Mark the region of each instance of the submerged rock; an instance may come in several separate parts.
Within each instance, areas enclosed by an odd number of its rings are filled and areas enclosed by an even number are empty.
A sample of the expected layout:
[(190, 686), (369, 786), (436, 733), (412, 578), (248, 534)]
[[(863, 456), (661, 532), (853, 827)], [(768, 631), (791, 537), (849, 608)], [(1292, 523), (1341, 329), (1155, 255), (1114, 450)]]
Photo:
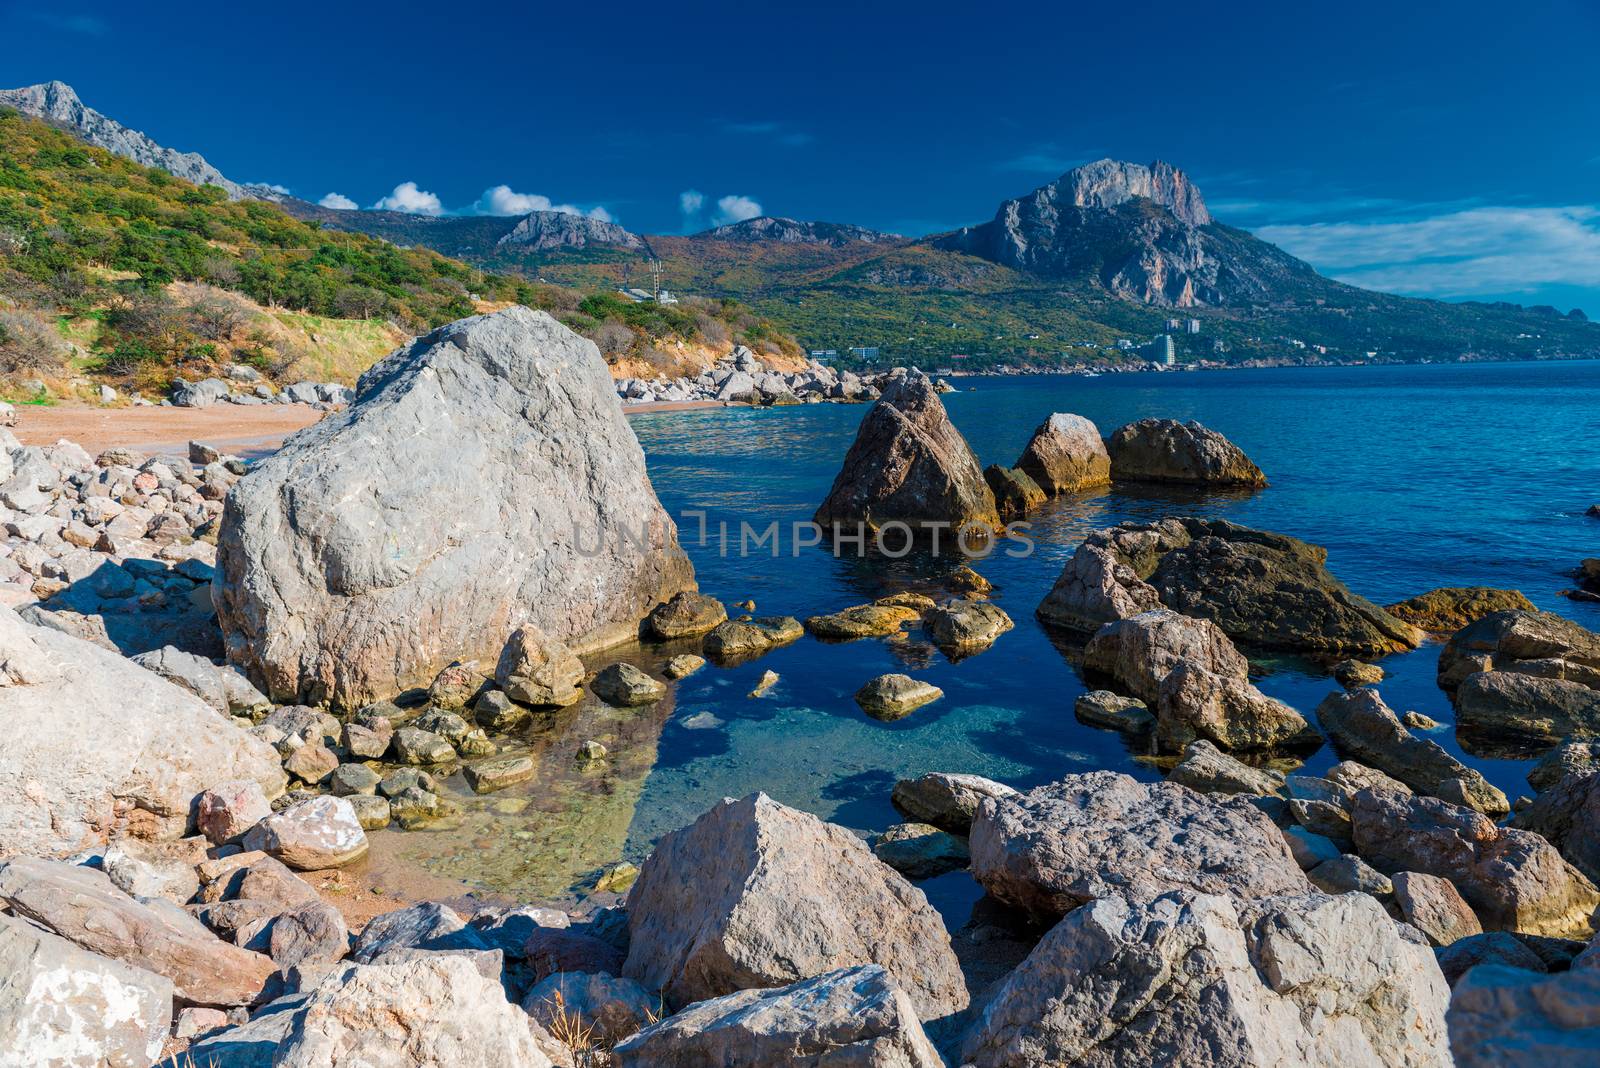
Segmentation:
[(1450, 993), (1428, 947), (1408, 942), (1374, 899), (1358, 894), (1333, 897), (1310, 893), (1245, 902), (1183, 890), (1140, 901), (1113, 896), (1087, 904), (1055, 926), (995, 992), (962, 1043), (961, 1060), (977, 1068), (1028, 1068), (1035, 1065), (1271, 1065), (1283, 1068), (1357, 1064), (1398, 1068), (1449, 1068), (1445, 1020)]
[(957, 835), (967, 835), (983, 801), (1013, 796), (1018, 792), (1007, 785), (976, 775), (933, 772), (912, 779), (900, 780), (894, 786), (891, 797), (892, 805), (909, 819), (933, 825)]
[(557, 639), (595, 647), (631, 638), (649, 609), (694, 584), (672, 522), (651, 490), (641, 450), (619, 406), (598, 349), (542, 312), (517, 307), (449, 324), (396, 351), (362, 375), (352, 405), (295, 436), (229, 491), (220, 527), (215, 601), (231, 659), (264, 684), (272, 697), (352, 706), (428, 683), (450, 661), (498, 656), (506, 633), (527, 622)]
[(779, 988), (745, 990), (692, 1005), (619, 1044), (612, 1052), (618, 1068), (778, 1068), (789, 1065), (836, 1066), (840, 1068), (943, 1068), (944, 1064), (923, 1031), (916, 1007), (882, 966), (867, 964), (832, 971)]
[(851, 534), (863, 525), (868, 529), (880, 529), (888, 522), (901, 522), (918, 531), (938, 523), (948, 539), (964, 526), (990, 531), (1001, 526), (995, 500), (975, 455), (948, 417), (930, 378), (917, 372), (895, 379), (865, 416), (830, 491), (812, 519), (825, 530)]
[(666, 696), (667, 688), (663, 683), (631, 664), (621, 662), (610, 665), (600, 671), (590, 683), (590, 690), (607, 703), (617, 707), (635, 707), (654, 703)]
[(943, 696), (943, 690), (926, 682), (901, 674), (885, 674), (873, 679), (860, 688), (855, 695), (856, 702), (869, 716), (881, 720), (897, 720)]
[(630, 946), (624, 973), (653, 989), (660, 988), (670, 1005), (679, 1005), (752, 987), (779, 986), (839, 967), (880, 963), (909, 996), (919, 1015), (931, 1019), (962, 1010), (968, 1002), (966, 987), (940, 917), (921, 892), (875, 858), (856, 835), (756, 794), (715, 806), (692, 825), (664, 836), (644, 865), (628, 899)]
[(877, 837), (872, 844), (873, 853), (881, 861), (910, 879), (925, 879), (965, 868), (970, 860), (967, 842), (962, 838), (928, 824), (906, 823), (893, 826)]
[(1433, 794), (1496, 817), (1510, 812), (1508, 798), (1477, 771), (1466, 766), (1433, 741), (1412, 735), (1373, 689), (1329, 694), (1316, 708), (1316, 719), (1343, 755), (1383, 771), (1421, 793)]
[(1122, 696), (1108, 690), (1093, 690), (1079, 697), (1074, 704), (1074, 716), (1081, 722), (1093, 726), (1106, 728), (1132, 734), (1143, 734), (1154, 726), (1155, 720), (1146, 703), (1138, 698)]
[(1278, 830), (1264, 814), (1245, 799), (1202, 795), (1171, 782), (1146, 784), (1110, 771), (1070, 776), (1027, 793), (984, 802), (971, 829), (972, 875), (995, 897), (1042, 920), (1054, 920), (1089, 901), (1108, 896), (1153, 897), (1178, 887), (1245, 898), (1306, 891), (1310, 887)]
[(994, 464), (984, 469), (984, 478), (994, 496), (999, 514), (1003, 519), (1021, 519), (1043, 504), (1048, 498), (1044, 490), (1026, 473), (1017, 469)]
[(645, 629), (650, 636), (663, 641), (699, 636), (709, 632), (727, 619), (726, 608), (714, 598), (687, 589), (652, 609), (645, 621)]
[(817, 637), (835, 641), (872, 637), (882, 637), (900, 633), (905, 623), (922, 618), (919, 609), (897, 604), (875, 603), (850, 607), (834, 613), (809, 617), (805, 621), (805, 628)]
[(1221, 434), (1193, 421), (1185, 423), (1167, 419), (1144, 419), (1117, 428), (1106, 441), (1111, 478), (1116, 481), (1156, 482), (1215, 487), (1265, 488), (1267, 481), (1260, 469), (1235, 445)]
[(1386, 610), (1397, 618), (1433, 633), (1452, 633), (1492, 613), (1513, 610), (1533, 612), (1537, 609), (1520, 591), (1479, 586), (1438, 588), (1400, 602), (1386, 606)]
[(112, 832), (155, 838), (177, 838), (190, 828), (198, 796), (211, 785), (234, 780), (253, 781), (269, 799), (282, 793), (286, 780), (273, 747), (241, 730), (199, 698), (117, 654), (54, 630), (29, 625), (0, 605), (0, 706), (13, 743), (0, 748), (0, 856), (21, 853), (63, 856), (105, 841)]
[(753, 619), (747, 622), (730, 621), (720, 624), (707, 635), (704, 642), (704, 651), (710, 656), (726, 663), (735, 663), (758, 656), (776, 647), (790, 643), (803, 636), (804, 630), (800, 623), (792, 617), (765, 617)]
[(924, 626), (929, 639), (946, 654), (969, 655), (986, 650), (1000, 635), (1014, 628), (1014, 623), (1002, 609), (987, 601), (968, 599), (954, 599), (929, 610), (924, 617)]
[(1016, 468), (1025, 473), (1047, 494), (1052, 496), (1107, 485), (1111, 480), (1111, 461), (1097, 426), (1084, 417), (1068, 413), (1054, 413), (1038, 427), (1017, 461)]

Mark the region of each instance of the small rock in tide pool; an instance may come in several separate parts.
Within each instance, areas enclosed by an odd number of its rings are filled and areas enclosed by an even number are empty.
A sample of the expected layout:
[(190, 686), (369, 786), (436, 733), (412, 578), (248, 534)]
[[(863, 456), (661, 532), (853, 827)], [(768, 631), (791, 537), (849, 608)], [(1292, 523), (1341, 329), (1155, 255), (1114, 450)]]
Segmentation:
[(1085, 724), (1129, 733), (1143, 733), (1153, 727), (1155, 721), (1145, 702), (1135, 698), (1121, 696), (1107, 690), (1096, 690), (1085, 694), (1077, 699), (1074, 708), (1076, 718)]
[(961, 564), (944, 581), (945, 587), (954, 593), (980, 596), (990, 593), (994, 589), (993, 584), (969, 566)]
[(917, 709), (943, 696), (942, 690), (926, 682), (901, 674), (892, 673), (879, 676), (865, 684), (854, 696), (862, 710), (874, 718), (887, 721), (900, 719)]
[(753, 689), (747, 696), (757, 698), (766, 694), (779, 680), (779, 674), (769, 669), (764, 671)]
[(597, 741), (589, 740), (584, 742), (579, 747), (575, 758), (581, 762), (592, 762), (602, 760), (608, 755), (608, 748)]
[(691, 654), (680, 654), (670, 658), (665, 662), (662, 671), (670, 679), (679, 679), (689, 676), (704, 666), (706, 662), (705, 658)]
[(879, 860), (911, 879), (926, 879), (967, 867), (970, 861), (967, 840), (933, 826), (921, 823), (905, 823), (891, 827), (874, 841), (872, 848)]
[(724, 726), (724, 721), (710, 712), (703, 711), (685, 718), (681, 724), (685, 729), (698, 730), (716, 729)]
[(1408, 728), (1422, 730), (1433, 730), (1438, 728), (1442, 725), (1436, 720), (1414, 710), (1406, 712), (1402, 718), (1404, 723)]
[(619, 707), (637, 707), (660, 700), (666, 693), (666, 686), (633, 665), (619, 662), (608, 666), (600, 671), (590, 684), (590, 690), (607, 703)]
[(505, 788), (532, 778), (536, 770), (535, 762), (527, 756), (518, 755), (499, 758), (468, 765), (463, 768), (463, 774), (474, 791), (481, 794)]
[(752, 598), (747, 600), (735, 603), (735, 607), (747, 612), (754, 612), (756, 608), (756, 603)]
[(1385, 673), (1381, 667), (1353, 659), (1338, 662), (1330, 671), (1338, 683), (1349, 690), (1367, 686), (1376, 686), (1384, 680)]
[(632, 885), (640, 873), (639, 867), (627, 862), (621, 862), (602, 871), (594, 886), (595, 892), (623, 893)]

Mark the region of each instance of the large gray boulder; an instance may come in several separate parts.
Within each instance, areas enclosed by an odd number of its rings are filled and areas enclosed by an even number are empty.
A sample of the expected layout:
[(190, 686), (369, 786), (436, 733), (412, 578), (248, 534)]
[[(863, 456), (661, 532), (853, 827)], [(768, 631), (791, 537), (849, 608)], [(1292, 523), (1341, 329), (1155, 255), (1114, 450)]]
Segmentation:
[(508, 1002), (499, 982), (482, 976), (468, 959), (458, 956), (433, 955), (387, 964), (339, 967), (325, 976), (296, 1014), (291, 1029), (273, 1062), (274, 1068), (337, 1068), (421, 1066), (448, 1068), (552, 1068), (556, 1056), (570, 1065), (572, 1055), (518, 1007)]
[(947, 1016), (966, 1007), (969, 995), (942, 920), (920, 891), (876, 858), (858, 836), (758, 794), (718, 804), (690, 826), (664, 836), (642, 868), (628, 898), (630, 944), (624, 974), (662, 992), (669, 1004), (677, 1006), (754, 987), (780, 986), (842, 967), (881, 963), (925, 1020)]
[(1593, 919), (1600, 904), (1600, 891), (1548, 841), (1532, 831), (1498, 826), (1482, 813), (1435, 798), (1412, 796), (1377, 787), (1356, 791), (1350, 811), (1351, 837), (1360, 856), (1385, 872), (1413, 871), (1441, 877), (1453, 883), (1487, 929), (1561, 937), (1587, 937), (1594, 931)]
[(1600, 970), (1580, 969), (1549, 975), (1500, 964), (1483, 964), (1469, 970), (1455, 986), (1447, 1018), (1456, 1068), (1543, 1068), (1594, 1063), (1596, 1050), (1600, 1047)]
[(1093, 422), (1081, 416), (1068, 413), (1054, 413), (1037, 428), (1014, 466), (1031, 477), (1039, 487), (1052, 496), (1107, 485), (1110, 481), (1110, 459), (1099, 431)]
[(1451, 1064), (1445, 1018), (1450, 993), (1429, 948), (1406, 939), (1376, 900), (1364, 894), (1281, 896), (1248, 903), (1182, 890), (1141, 903), (1114, 896), (1089, 904), (1061, 921), (1002, 984), (972, 1026), (962, 1046), (962, 1062), (980, 1068), (1028, 1068), (1046, 1064), (1101, 1068), (1141, 1065), (1208, 1066), (1212, 1068), (1321, 1068), (1332, 1065), (1407, 1068), (1447, 1068)]
[(0, 854), (63, 856), (106, 841), (112, 833), (174, 839), (189, 830), (196, 797), (214, 783), (245, 778), (259, 784), (269, 798), (280, 795), (286, 782), (277, 754), (269, 744), (246, 733), (201, 700), (112, 651), (48, 628), (31, 626), (0, 605), (0, 708), (11, 743), (0, 748)]
[(1244, 452), (1223, 435), (1194, 421), (1185, 422), (1150, 418), (1116, 428), (1106, 441), (1112, 479), (1118, 481), (1173, 483), (1211, 487), (1258, 488), (1268, 485), (1265, 476)]
[(189, 1003), (226, 1007), (253, 1004), (275, 967), (270, 958), (222, 941), (197, 920), (168, 901), (139, 901), (116, 889), (101, 872), (56, 861), (17, 857), (0, 866), (0, 900), (12, 913), (83, 948), (170, 979), (175, 995)]
[(1146, 900), (1177, 888), (1247, 898), (1311, 890), (1278, 828), (1256, 807), (1244, 799), (1201, 794), (1175, 783), (1141, 783), (1125, 775), (1103, 771), (1076, 775), (1026, 793), (983, 801), (970, 833), (971, 873), (991, 895), (1040, 919), (1053, 920), (1090, 901), (1111, 895)]
[(1494, 816), (1504, 815), (1511, 810), (1505, 794), (1488, 782), (1479, 772), (1464, 765), (1434, 741), (1412, 735), (1374, 689), (1330, 693), (1316, 708), (1317, 720), (1342, 755), (1385, 772), (1418, 792), (1439, 796)]
[(641, 1032), (614, 1048), (616, 1068), (785, 1068), (815, 1065), (830, 1068), (944, 1068), (944, 1064), (925, 1034), (910, 999), (879, 965), (862, 965), (830, 972), (777, 989), (752, 989), (697, 1003)]
[(36, 928), (13, 917), (0, 914), (0, 1065), (89, 1065), (110, 1068), (148, 1068), (160, 1055), (172, 1019), (172, 982), (158, 975), (87, 951), (62, 938)]
[(1555, 786), (1539, 794), (1530, 805), (1518, 812), (1510, 822), (1510, 826), (1535, 832), (1556, 846), (1563, 856), (1595, 883), (1600, 884), (1600, 774), (1569, 775)]
[(609, 376), (596, 347), (542, 312), (516, 307), (451, 323), (391, 354), (361, 376), (353, 405), (293, 437), (229, 491), (220, 527), (215, 601), (229, 656), (276, 699), (354, 707), (429, 682), (453, 660), (495, 662), (509, 633), (526, 622), (581, 651), (632, 638), (652, 606), (695, 584), (672, 523), (650, 487), (642, 451), (614, 399)]
[(918, 372), (895, 379), (864, 418), (827, 497), (818, 508), (812, 520), (824, 529), (853, 534), (861, 524), (872, 531), (894, 520), (931, 533), (931, 525), (942, 525), (946, 545), (962, 527), (992, 531), (1000, 526), (996, 503), (976, 457), (948, 416), (930, 380)]

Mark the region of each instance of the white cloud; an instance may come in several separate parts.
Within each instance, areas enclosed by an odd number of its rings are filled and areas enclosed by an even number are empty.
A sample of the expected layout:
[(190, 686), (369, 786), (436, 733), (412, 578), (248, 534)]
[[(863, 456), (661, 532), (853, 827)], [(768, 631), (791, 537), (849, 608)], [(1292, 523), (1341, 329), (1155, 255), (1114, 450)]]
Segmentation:
[(390, 195), (382, 198), (372, 206), (376, 209), (434, 216), (442, 214), (443, 208), (439, 197), (433, 193), (421, 190), (415, 181), (406, 181), (396, 186)]
[(614, 221), (612, 216), (602, 205), (587, 209), (571, 204), (557, 204), (545, 195), (520, 193), (503, 184), (487, 189), (473, 208), (480, 214), (503, 216), (525, 215), (537, 211), (552, 211), (565, 214), (582, 215), (606, 222)]
[(357, 202), (348, 197), (336, 192), (330, 192), (317, 201), (320, 206), (331, 209), (344, 211), (349, 210), (356, 210), (358, 206)]
[(686, 216), (696, 216), (701, 212), (706, 196), (698, 190), (690, 189), (679, 194), (679, 204), (681, 213)]
[(1446, 298), (1460, 298), (1509, 293), (1528, 293), (1544, 286), (1600, 287), (1600, 209), (1592, 206), (1544, 207), (1508, 207), (1486, 206), (1409, 220), (1376, 222), (1339, 222), (1263, 226), (1255, 233), (1345, 282), (1377, 290)]
[(752, 198), (744, 195), (726, 195), (716, 201), (717, 212), (712, 221), (714, 225), (719, 226), (743, 221), (758, 217), (764, 214), (761, 204)]

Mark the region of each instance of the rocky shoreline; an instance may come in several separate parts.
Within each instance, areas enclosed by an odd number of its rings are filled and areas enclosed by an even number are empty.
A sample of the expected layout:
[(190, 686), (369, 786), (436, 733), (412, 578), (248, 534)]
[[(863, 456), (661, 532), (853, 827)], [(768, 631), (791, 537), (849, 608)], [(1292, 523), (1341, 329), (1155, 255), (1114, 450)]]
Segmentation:
[[(1080, 722), (1120, 733), (1166, 777), (1150, 783), (1108, 770), (1069, 775), (1025, 791), (950, 767), (892, 783), (900, 823), (867, 838), (756, 793), (722, 802), (658, 841), (643, 864), (609, 868), (581, 906), (417, 903), (354, 926), (306, 877), (359, 863), (379, 828), (423, 829), (452, 815), (439, 780), (459, 767), (474, 792), (493, 795), (535, 774), (516, 733), (591, 698), (622, 715), (658, 707), (685, 676), (752, 661), (795, 641), (902, 641), (914, 630), (951, 660), (984, 654), (1016, 625), (973, 572), (800, 620), (706, 597), (654, 492), (597, 350), (547, 316), (517, 308), (443, 327), (375, 365), (340, 410), (253, 466), (196, 444), (188, 464), (70, 446), (23, 447), (0, 429), (0, 705), (20, 740), (0, 760), (0, 1063), (84, 1065), (855, 1065), (1494, 1065), (1581, 1058), (1593, 1049), (1600, 888), (1600, 636), (1500, 589), (1441, 589), (1383, 608), (1343, 586), (1317, 545), (1219, 520), (1180, 516), (1093, 531), (1067, 560), (1035, 610), (1095, 686), (1073, 709)], [(981, 466), (923, 374), (765, 384), (735, 360), (704, 383), (748, 403), (877, 397), (815, 518), (822, 528), (982, 529), (992, 539), (1050, 499), (1117, 482), (1270, 492), (1267, 477), (1232, 441), (1197, 423), (1142, 419), (1105, 435), (1080, 415), (1049, 414), (1013, 467)], [(1537, 758), (1533, 798), (1511, 799), (1428, 737), (1426, 718), (1387, 707), (1379, 658), (1416, 647), (1431, 633), (1446, 636), (1437, 671), (1469, 751)], [(1297, 709), (1258, 690), (1243, 650), (1289, 650), (1327, 664), (1331, 690), (1315, 709)], [(944, 694), (911, 674), (864, 679), (855, 700), (875, 720), (913, 716)], [(964, 870), (985, 893), (966, 925), (951, 931), (917, 883)], [(613, 651), (635, 641), (659, 653), (661, 672), (644, 670)], [(1314, 776), (1300, 762), (1326, 744), (1342, 761)], [(591, 739), (572, 759), (605, 762), (607, 746)]]

